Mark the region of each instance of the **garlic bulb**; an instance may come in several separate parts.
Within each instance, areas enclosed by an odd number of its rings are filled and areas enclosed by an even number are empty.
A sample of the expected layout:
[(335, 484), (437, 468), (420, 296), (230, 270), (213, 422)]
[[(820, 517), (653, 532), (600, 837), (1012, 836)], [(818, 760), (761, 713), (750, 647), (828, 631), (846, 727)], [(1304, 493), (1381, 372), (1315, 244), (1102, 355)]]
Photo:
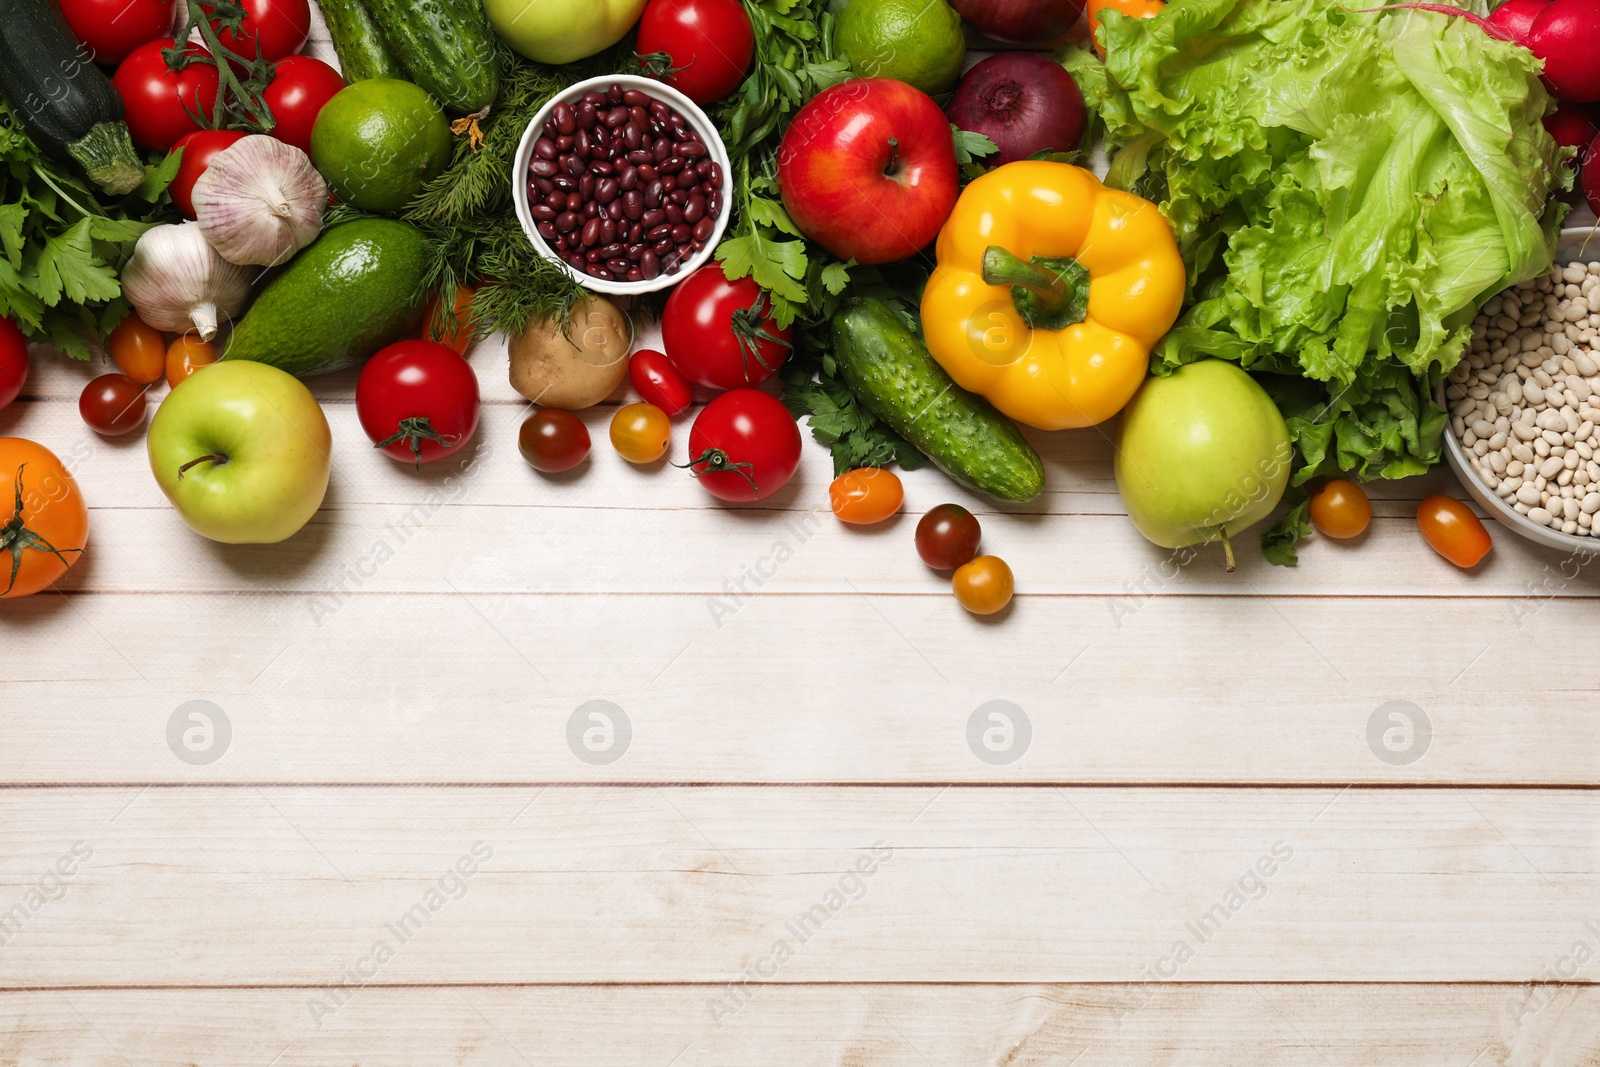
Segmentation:
[(320, 229), (327, 198), (326, 185), (303, 150), (266, 135), (249, 135), (213, 157), (193, 187), (192, 200), (199, 228), (224, 259), (236, 264), (275, 266), (281, 264), (314, 240)]
[(157, 329), (183, 333), (195, 329), (204, 341), (216, 336), (218, 314), (233, 317), (242, 311), (249, 297), (252, 271), (224, 260), (207, 240), (196, 222), (155, 226), (141, 236), (121, 275), (122, 290), (143, 321)]

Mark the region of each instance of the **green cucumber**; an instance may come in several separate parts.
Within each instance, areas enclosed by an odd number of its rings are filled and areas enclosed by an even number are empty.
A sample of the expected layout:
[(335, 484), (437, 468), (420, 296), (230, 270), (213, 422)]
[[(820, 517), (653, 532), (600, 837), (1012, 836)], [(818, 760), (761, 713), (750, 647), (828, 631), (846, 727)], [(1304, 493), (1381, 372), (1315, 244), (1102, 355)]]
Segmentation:
[(921, 451), (957, 483), (1003, 501), (1025, 502), (1042, 492), (1045, 471), (1039, 457), (1013, 423), (982, 398), (958, 387), (916, 336), (888, 306), (879, 300), (855, 298), (846, 300), (832, 320), (831, 333), (835, 357), (845, 381), (860, 401), (875, 415)]
[(340, 64), (342, 75), (347, 83), (376, 78), (407, 80), (406, 71), (390, 50), (362, 0), (319, 0), (318, 5), (322, 11)]
[(446, 110), (464, 114), (473, 114), (491, 105), (499, 93), (501, 71), (496, 42), (480, 0), (365, 0), (366, 7), (392, 51), (409, 72), (410, 79), (434, 96)]
[(364, 218), (329, 227), (270, 281), (232, 333), (222, 358), (260, 361), (300, 377), (342, 369), (364, 361), (383, 346), (414, 334), (422, 310), (415, 300), (426, 264), (425, 243), (422, 233), (408, 223), (388, 219)]

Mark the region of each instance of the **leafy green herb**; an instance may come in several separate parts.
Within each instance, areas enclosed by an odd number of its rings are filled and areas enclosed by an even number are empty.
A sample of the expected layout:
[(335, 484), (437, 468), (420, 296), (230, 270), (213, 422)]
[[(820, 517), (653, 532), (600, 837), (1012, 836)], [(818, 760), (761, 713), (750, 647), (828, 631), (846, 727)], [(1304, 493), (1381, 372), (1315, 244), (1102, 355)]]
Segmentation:
[(1264, 556), (1272, 563), (1282, 566), (1295, 566), (1298, 561), (1295, 545), (1313, 532), (1308, 519), (1310, 495), (1303, 487), (1295, 486), (1287, 490), (1284, 499), (1292, 504), (1286, 514), (1276, 523), (1261, 535), (1261, 548)]
[(832, 354), (816, 346), (815, 338), (803, 338), (796, 355), (779, 372), (785, 384), (783, 400), (795, 417), (808, 417), (812, 435), (831, 450), (836, 476), (861, 467), (884, 467), (893, 462), (910, 471), (926, 463), (922, 454), (867, 410), (840, 377)]
[(129, 312), (116, 274), (139, 236), (153, 224), (176, 219), (177, 213), (163, 194), (176, 171), (181, 153), (172, 153), (157, 166), (147, 166), (147, 179), (127, 197), (111, 197), (84, 181), (74, 170), (43, 153), (25, 132), (10, 108), (0, 100), (0, 315), (13, 319), (29, 339), (47, 342), (70, 358), (89, 359), (91, 338), (104, 338)]
[(953, 124), (951, 126), (954, 139), (957, 162), (963, 166), (975, 163), (977, 159), (991, 155), (998, 151), (997, 145), (984, 134), (963, 130)]

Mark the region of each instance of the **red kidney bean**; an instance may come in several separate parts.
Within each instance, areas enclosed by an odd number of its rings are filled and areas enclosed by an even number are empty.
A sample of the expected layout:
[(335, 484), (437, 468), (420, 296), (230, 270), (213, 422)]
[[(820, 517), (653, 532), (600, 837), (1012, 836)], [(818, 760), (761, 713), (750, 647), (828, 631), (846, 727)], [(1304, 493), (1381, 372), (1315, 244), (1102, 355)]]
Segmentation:
[(688, 140), (677, 145), (676, 151), (678, 155), (686, 159), (692, 159), (705, 156), (708, 152), (703, 144), (696, 140)]
[(600, 176), (609, 176), (613, 175), (615, 169), (611, 163), (605, 160), (597, 160), (590, 161), (589, 166), (590, 173)]
[(620, 84), (613, 83), (608, 89), (607, 94), (607, 100), (613, 104), (621, 104), (624, 92)]
[(643, 92), (635, 89), (629, 89), (624, 92), (623, 97), (623, 102), (631, 107), (648, 107), (652, 102), (650, 97)]
[(601, 232), (599, 220), (591, 218), (584, 225), (581, 240), (584, 247), (592, 247), (599, 242)]
[(616, 225), (614, 221), (608, 218), (603, 217), (599, 220), (600, 224), (600, 239), (598, 243), (603, 244), (608, 244), (614, 241), (616, 236)]
[(578, 185), (578, 194), (580, 199), (587, 200), (593, 196), (595, 180), (592, 175), (586, 173), (579, 178)]
[(706, 198), (702, 195), (695, 193), (686, 200), (683, 210), (684, 221), (693, 224), (697, 223), (704, 217), (706, 208)]
[(575, 212), (582, 211), (584, 200), (577, 192), (573, 192), (565, 194), (566, 200), (566, 210)]
[(627, 122), (629, 118), (628, 108), (617, 106), (607, 111), (604, 118), (605, 125), (609, 128), (615, 128), (621, 126)]
[(574, 112), (571, 106), (563, 102), (556, 105), (552, 113), (553, 120), (558, 130), (564, 134), (570, 134), (574, 132), (576, 125)]
[(658, 164), (657, 169), (659, 173), (665, 176), (675, 174), (683, 168), (684, 164), (684, 160), (681, 156), (673, 155)]
[(624, 163), (616, 172), (619, 189), (624, 192), (635, 189), (638, 179), (637, 169), (631, 165)]
[(553, 221), (556, 229), (562, 232), (571, 231), (577, 227), (580, 220), (578, 215), (570, 210), (557, 215)]
[(546, 178), (541, 177), (534, 179), (534, 185), (542, 194), (547, 195), (551, 194), (555, 188), (552, 182)]
[(678, 176), (673, 174), (667, 174), (660, 178), (664, 192), (670, 192), (676, 189), (678, 184)]
[(635, 267), (628, 270), (626, 277), (629, 282), (635, 282), (644, 280), (644, 276), (641, 270)]
[(586, 201), (583, 205), (581, 213), (586, 220), (591, 219), (598, 218), (600, 214), (600, 210), (598, 205), (592, 201)]
[(665, 220), (665, 213), (658, 209), (651, 209), (645, 211), (641, 217), (641, 221), (646, 229), (650, 230), (662, 224)]
[(669, 203), (676, 204), (682, 207), (688, 200), (691, 194), (690, 189), (678, 188), (668, 194), (668, 198)]
[(623, 205), (620, 200), (615, 200), (605, 206), (605, 214), (614, 220), (621, 222), (625, 219), (625, 214)]
[(659, 256), (663, 256), (671, 252), (675, 246), (669, 236), (661, 239), (657, 241), (651, 246), (653, 251)]
[(556, 232), (550, 222), (546, 221), (537, 222), (536, 229), (540, 236), (547, 240), (554, 240), (556, 237)]
[(535, 154), (544, 159), (551, 160), (558, 158), (559, 154), (555, 141), (547, 137), (541, 137), (536, 140), (534, 147)]
[(530, 165), (530, 172), (537, 177), (552, 178), (557, 174), (558, 168), (555, 162), (541, 158), (533, 161)]
[(644, 228), (641, 223), (635, 222), (629, 227), (627, 239), (631, 245), (639, 245), (643, 238)]
[(623, 138), (625, 147), (631, 151), (639, 148), (642, 142), (642, 138), (638, 128), (631, 123), (623, 128)]
[(559, 174), (550, 179), (556, 189), (566, 192), (574, 192), (578, 189), (575, 182), (564, 174)]
[(649, 229), (646, 233), (646, 239), (652, 242), (658, 242), (669, 235), (672, 227), (666, 223)]
[(671, 228), (670, 235), (675, 244), (683, 244), (688, 242), (691, 238), (692, 232), (692, 228), (687, 225), (679, 223)]
[(677, 204), (667, 203), (664, 209), (667, 222), (673, 225), (681, 224), (684, 220), (682, 210)]
[(658, 168), (662, 162), (671, 156), (672, 148), (671, 142), (664, 140), (658, 140), (652, 147), (652, 157)]
[(642, 219), (644, 208), (642, 196), (636, 191), (630, 190), (622, 194), (623, 212), (630, 220), (635, 221)]
[(629, 123), (636, 128), (641, 130), (650, 124), (650, 117), (648, 112), (644, 107), (636, 106), (629, 107)]
[(612, 276), (608, 271), (600, 267), (589, 267), (586, 272), (592, 277), (601, 280), (611, 280)]
[(625, 276), (630, 267), (629, 261), (621, 257), (606, 260), (606, 269), (615, 274), (621, 274)]
[(543, 199), (545, 204), (558, 213), (567, 209), (567, 198), (568, 194), (553, 192)]
[(609, 103), (606, 93), (592, 90), (584, 94), (581, 99), (583, 103), (596, 107)]
[(546, 204), (537, 204), (530, 207), (529, 211), (532, 217), (537, 221), (551, 221), (556, 217), (557, 212)]
[(693, 227), (692, 234), (697, 244), (709, 240), (715, 228), (715, 221), (712, 217), (708, 216), (700, 219)]
[(567, 262), (576, 269), (580, 271), (585, 271), (587, 267), (584, 257), (577, 254), (569, 254), (566, 258)]
[(609, 259), (619, 257), (624, 254), (625, 248), (621, 243), (611, 242), (597, 249), (600, 258), (605, 259)]
[(593, 144), (590, 133), (586, 128), (578, 132), (574, 139), (573, 151), (580, 159), (588, 159), (593, 152)]
[(655, 167), (649, 162), (643, 162), (637, 166), (637, 172), (641, 183), (647, 184), (654, 181), (659, 180), (659, 173)]
[(647, 249), (641, 255), (639, 259), (639, 268), (644, 279), (652, 280), (660, 274), (660, 264), (659, 259), (655, 252)]
[[(594, 197), (603, 205), (608, 204), (617, 198), (619, 191), (618, 184), (614, 178), (606, 177), (594, 183)], [(591, 180), (589, 176), (585, 178)]]
[(575, 142), (575, 137), (570, 135), (563, 135), (556, 138), (555, 144), (558, 152), (563, 153), (570, 151), (573, 147)]

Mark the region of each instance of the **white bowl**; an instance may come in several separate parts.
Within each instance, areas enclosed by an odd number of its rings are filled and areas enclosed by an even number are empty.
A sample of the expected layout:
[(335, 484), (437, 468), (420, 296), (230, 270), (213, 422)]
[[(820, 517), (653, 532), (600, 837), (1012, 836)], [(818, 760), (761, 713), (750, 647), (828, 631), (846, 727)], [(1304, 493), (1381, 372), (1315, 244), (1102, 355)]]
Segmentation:
[[(1484, 482), (1471, 461), (1464, 445), (1447, 423), (1444, 432), (1444, 448), (1448, 464), (1471, 496), (1492, 516), (1522, 536), (1541, 545), (1568, 553), (1587, 555), (1600, 553), (1600, 537), (1567, 534), (1535, 522), (1517, 511)], [(1553, 258), (1557, 266), (1576, 261), (1600, 261), (1600, 233), (1589, 227), (1562, 229)], [(1445, 381), (1438, 383), (1436, 397), (1443, 404)]]
[[(631, 75), (613, 75), (587, 79), (552, 97), (534, 116), (523, 135), (513, 162), (512, 187), (516, 214), (529, 241), (538, 253), (562, 267), (586, 289), (616, 295), (646, 294), (672, 286), (709, 261), (723, 235), (732, 206), (732, 179), (730, 162), (723, 142), (706, 114), (681, 92), (655, 79)], [(722, 172), (722, 205), (712, 234), (704, 248), (682, 264), (674, 274), (661, 273), (654, 279), (635, 282), (598, 279), (577, 270), (556, 254), (538, 233), (528, 199), (528, 176), (534, 145), (557, 103), (574, 103), (589, 91), (605, 91), (614, 84), (626, 89), (637, 89), (677, 110), (695, 131)]]

